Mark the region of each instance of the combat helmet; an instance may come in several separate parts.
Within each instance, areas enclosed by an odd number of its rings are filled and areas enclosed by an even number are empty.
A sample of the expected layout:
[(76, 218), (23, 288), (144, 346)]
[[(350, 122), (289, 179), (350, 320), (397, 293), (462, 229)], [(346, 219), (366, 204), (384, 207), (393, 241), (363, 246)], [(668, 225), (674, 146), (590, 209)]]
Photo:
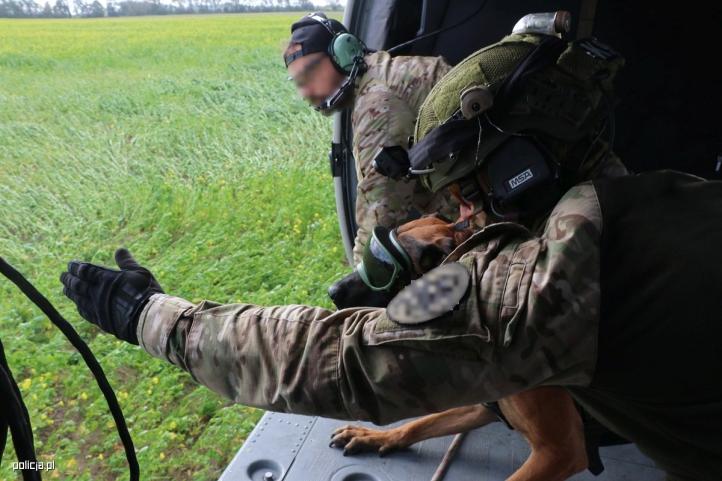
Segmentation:
[(455, 66), (433, 88), (420, 109), (414, 133), (414, 144), (408, 152), (408, 174), (420, 177), (422, 183), (433, 192), (452, 186), (467, 200), (482, 204), (502, 219), (510, 212), (524, 211), (531, 213), (550, 206), (577, 180), (574, 175), (595, 150), (609, 149), (609, 144), (602, 141), (602, 133), (612, 130), (613, 79), (625, 61), (617, 52), (593, 37), (567, 42), (558, 34), (529, 33), (522, 31), (511, 35), (474, 53)]

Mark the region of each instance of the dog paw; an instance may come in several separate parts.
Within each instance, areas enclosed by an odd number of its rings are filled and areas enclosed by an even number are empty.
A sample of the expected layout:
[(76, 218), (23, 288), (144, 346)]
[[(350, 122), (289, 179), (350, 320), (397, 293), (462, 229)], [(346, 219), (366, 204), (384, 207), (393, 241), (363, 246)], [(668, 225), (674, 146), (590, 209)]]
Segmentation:
[(330, 447), (339, 448), (343, 448), (343, 455), (352, 455), (361, 452), (375, 451), (381, 456), (393, 450), (405, 447), (398, 439), (398, 434), (392, 430), (386, 431), (367, 428), (359, 426), (348, 425), (337, 429), (331, 434), (331, 438)]

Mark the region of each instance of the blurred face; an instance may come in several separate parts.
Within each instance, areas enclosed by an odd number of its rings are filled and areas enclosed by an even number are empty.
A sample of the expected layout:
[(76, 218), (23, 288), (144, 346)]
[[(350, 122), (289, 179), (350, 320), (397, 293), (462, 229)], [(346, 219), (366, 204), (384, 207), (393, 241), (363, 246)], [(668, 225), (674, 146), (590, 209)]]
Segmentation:
[[(288, 67), (288, 72), (291, 79), (295, 82), (298, 93), (307, 101), (314, 106), (321, 104), (326, 98), (330, 96), (339, 88), (345, 77), (335, 69), (329, 57), (324, 53), (318, 52), (301, 57), (292, 62)], [(286, 52), (291, 53), (301, 49), (301, 45), (293, 45)]]

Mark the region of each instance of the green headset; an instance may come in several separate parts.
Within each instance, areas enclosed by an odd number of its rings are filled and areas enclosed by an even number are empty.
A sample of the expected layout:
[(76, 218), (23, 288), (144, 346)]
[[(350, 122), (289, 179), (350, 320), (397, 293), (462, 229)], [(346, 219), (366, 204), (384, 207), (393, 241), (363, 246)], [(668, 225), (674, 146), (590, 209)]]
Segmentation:
[(345, 75), (349, 75), (352, 72), (354, 65), (358, 63), (359, 59), (362, 59), (367, 49), (362, 41), (357, 37), (347, 31), (336, 31), (329, 19), (318, 13), (310, 13), (307, 17), (318, 22), (326, 28), (332, 36), (327, 52), (335, 68)]

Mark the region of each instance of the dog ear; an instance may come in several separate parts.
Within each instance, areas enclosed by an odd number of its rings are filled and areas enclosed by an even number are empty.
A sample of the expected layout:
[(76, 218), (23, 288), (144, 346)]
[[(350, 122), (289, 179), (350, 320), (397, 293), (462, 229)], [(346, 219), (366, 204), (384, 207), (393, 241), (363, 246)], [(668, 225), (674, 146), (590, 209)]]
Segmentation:
[(456, 231), (458, 230), (453, 231), (453, 234), (455, 246), (458, 246), (470, 238), (473, 232), (471, 229), (464, 229)]

